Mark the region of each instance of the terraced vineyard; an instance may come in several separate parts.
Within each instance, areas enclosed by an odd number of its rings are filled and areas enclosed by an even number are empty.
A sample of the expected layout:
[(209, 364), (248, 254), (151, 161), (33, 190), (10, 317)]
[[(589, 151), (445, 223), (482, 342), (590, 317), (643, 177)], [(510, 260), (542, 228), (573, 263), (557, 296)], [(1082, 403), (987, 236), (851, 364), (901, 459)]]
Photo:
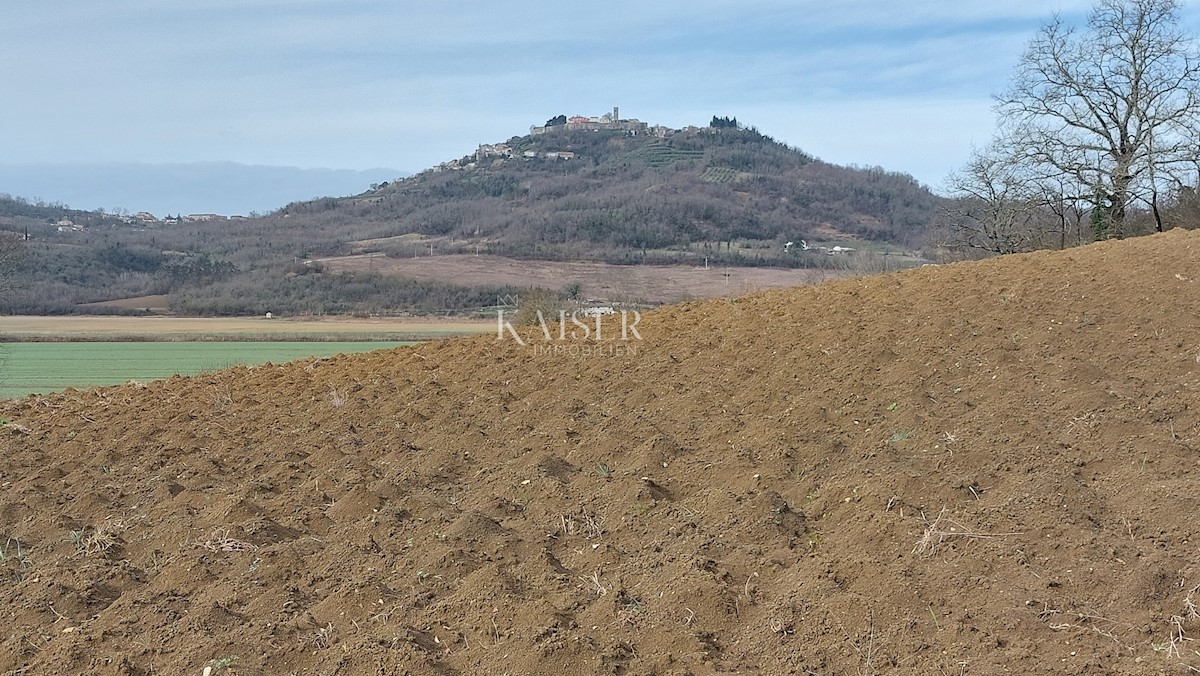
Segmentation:
[(752, 177), (752, 174), (725, 167), (708, 167), (702, 175), (702, 179), (709, 182), (718, 184), (744, 181)]
[(665, 141), (656, 141), (642, 147), (628, 155), (654, 167), (667, 167), (679, 162), (699, 160), (704, 157), (704, 152), (700, 150), (691, 150), (676, 148)]

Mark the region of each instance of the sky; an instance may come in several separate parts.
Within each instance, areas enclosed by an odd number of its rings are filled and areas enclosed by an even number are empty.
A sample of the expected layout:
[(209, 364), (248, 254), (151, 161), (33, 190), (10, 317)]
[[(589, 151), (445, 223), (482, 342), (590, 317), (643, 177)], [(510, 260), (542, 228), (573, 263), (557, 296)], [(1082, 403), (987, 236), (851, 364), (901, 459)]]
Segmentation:
[[(824, 160), (905, 172), (936, 189), (950, 171), (965, 161), (972, 145), (986, 145), (994, 126), (991, 96), (1003, 89), (1024, 46), (1053, 12), (1080, 22), (1091, 3), (1072, 0), (738, 0), (559, 2), (414, 0), (6, 0), (0, 27), (0, 163), (225, 162), (296, 167), (415, 172), (520, 134), (558, 114), (599, 115), (619, 105), (622, 117), (675, 127), (706, 124), (713, 115), (728, 115)], [(1184, 7), (1188, 27), (1198, 23), (1190, 7)]]

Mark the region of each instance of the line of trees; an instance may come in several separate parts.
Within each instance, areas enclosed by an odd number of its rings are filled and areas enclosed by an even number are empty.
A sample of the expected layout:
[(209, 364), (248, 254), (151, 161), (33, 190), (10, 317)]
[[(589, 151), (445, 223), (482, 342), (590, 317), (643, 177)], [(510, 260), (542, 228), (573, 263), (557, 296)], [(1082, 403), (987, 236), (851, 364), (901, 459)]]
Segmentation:
[(1137, 234), (1168, 227), (1168, 214), (1183, 215), (1188, 201), (1193, 201), (1200, 171), (1200, 54), (1194, 37), (1180, 29), (1180, 4), (1175, 0), (1099, 0), (1080, 29), (1056, 17), (1042, 27), (1023, 53), (1008, 89), (995, 98), (999, 122), (996, 136), (987, 147), (975, 150), (967, 163), (947, 179), (947, 187), (959, 199), (942, 213), (954, 244), (1001, 254)]

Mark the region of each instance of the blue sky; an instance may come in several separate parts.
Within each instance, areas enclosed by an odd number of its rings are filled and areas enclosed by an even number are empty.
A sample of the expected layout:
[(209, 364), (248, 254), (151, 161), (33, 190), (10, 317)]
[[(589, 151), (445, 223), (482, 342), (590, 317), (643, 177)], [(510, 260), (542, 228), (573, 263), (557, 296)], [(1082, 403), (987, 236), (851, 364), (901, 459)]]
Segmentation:
[(459, 0), (6, 0), (0, 29), (0, 91), (0, 162), (230, 162), (362, 170), (381, 166), (411, 173), (468, 153), (479, 143), (505, 140), (559, 113), (596, 115), (620, 105), (622, 116), (674, 126), (705, 123), (714, 114), (731, 115), (827, 161), (906, 171), (934, 187), (967, 156), (971, 145), (986, 143), (993, 127), (990, 95), (1002, 89), (1025, 43), (1055, 9), (1069, 19), (1081, 18), (1091, 3), (1071, 0), (988, 2), (976, 0), (769, 0), (661, 2), (466, 2)]

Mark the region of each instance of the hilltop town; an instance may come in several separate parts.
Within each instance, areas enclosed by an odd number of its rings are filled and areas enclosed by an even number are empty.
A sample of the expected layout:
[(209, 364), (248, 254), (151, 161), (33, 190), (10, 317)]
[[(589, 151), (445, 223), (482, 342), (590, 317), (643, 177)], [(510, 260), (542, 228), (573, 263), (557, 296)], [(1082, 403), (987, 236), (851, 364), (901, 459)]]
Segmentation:
[[(547, 121), (544, 125), (530, 127), (530, 137), (559, 133), (582, 131), (624, 132), (631, 136), (648, 135), (663, 138), (679, 131), (662, 125), (650, 125), (637, 119), (621, 119), (618, 106), (611, 111), (598, 116), (572, 116), (560, 115)], [(508, 143), (480, 144), (474, 155), (441, 163), (431, 170), (435, 172), (476, 168), (484, 165), (487, 160), (492, 159), (492, 166), (500, 166), (504, 160), (512, 158), (554, 160), (574, 160), (577, 156), (575, 152), (564, 150), (526, 150), (518, 152)], [(688, 129), (700, 129), (695, 126)]]
[[(113, 218), (127, 225), (138, 225), (146, 227), (167, 226), (189, 223), (201, 223), (213, 221), (222, 221), (247, 220), (247, 216), (237, 215), (231, 216), (209, 213), (198, 213), (183, 215), (167, 216), (160, 218), (147, 211), (141, 211), (134, 214), (108, 214)], [(69, 217), (63, 217), (55, 222), (57, 232), (62, 233), (78, 232), (82, 231), (88, 226), (84, 223), (78, 222)]]

